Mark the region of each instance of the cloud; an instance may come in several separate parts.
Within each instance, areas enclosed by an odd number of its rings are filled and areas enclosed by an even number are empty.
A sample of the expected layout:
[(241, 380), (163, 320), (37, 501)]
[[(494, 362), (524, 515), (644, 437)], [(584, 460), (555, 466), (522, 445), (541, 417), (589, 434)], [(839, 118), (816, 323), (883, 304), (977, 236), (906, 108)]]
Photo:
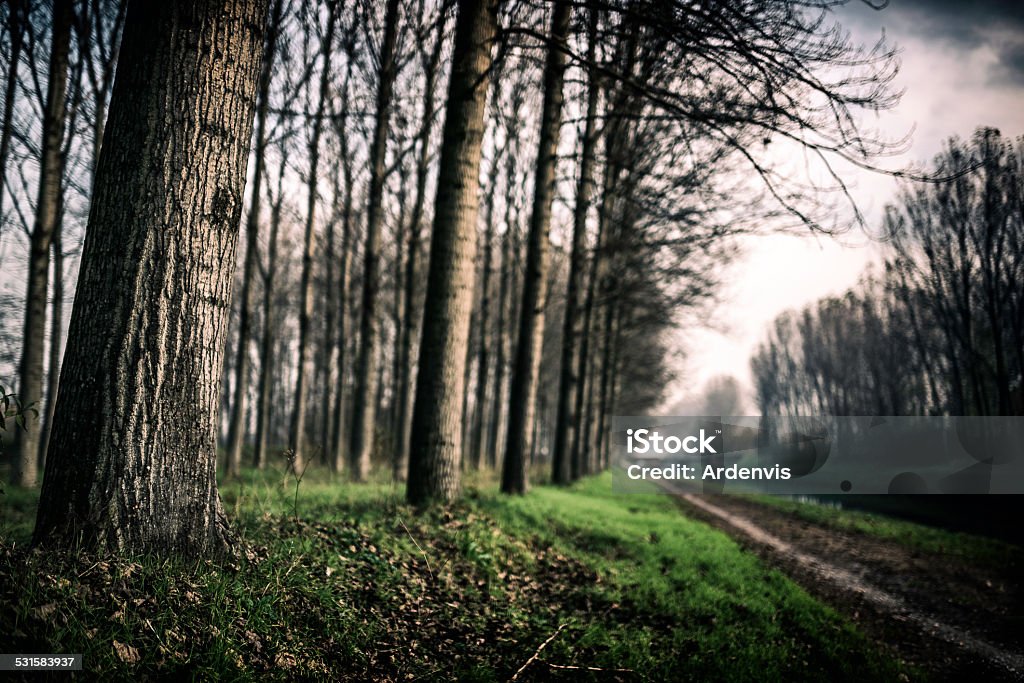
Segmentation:
[(993, 56), (985, 73), (978, 76), (993, 85), (1024, 86), (1024, 3), (1013, 0), (975, 0), (969, 3), (962, 0), (894, 0), (881, 11), (874, 10), (864, 2), (856, 0), (837, 12), (837, 17), (841, 22), (877, 30), (883, 27), (890, 36), (912, 36), (933, 43), (941, 43), (965, 54), (981, 51), (990, 52)]

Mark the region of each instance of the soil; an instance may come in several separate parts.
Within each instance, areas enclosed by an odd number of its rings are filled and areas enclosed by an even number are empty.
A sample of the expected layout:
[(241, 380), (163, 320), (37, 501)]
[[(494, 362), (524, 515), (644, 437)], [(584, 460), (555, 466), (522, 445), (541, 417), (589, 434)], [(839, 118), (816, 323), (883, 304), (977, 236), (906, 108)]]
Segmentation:
[(796, 581), (811, 594), (837, 608), (871, 638), (890, 650), (899, 658), (936, 680), (1024, 680), (1024, 593), (1020, 587), (1019, 567), (977, 567), (949, 555), (921, 552), (892, 541), (853, 530), (837, 530), (740, 496), (680, 494), (676, 497), (686, 514), (717, 527)]

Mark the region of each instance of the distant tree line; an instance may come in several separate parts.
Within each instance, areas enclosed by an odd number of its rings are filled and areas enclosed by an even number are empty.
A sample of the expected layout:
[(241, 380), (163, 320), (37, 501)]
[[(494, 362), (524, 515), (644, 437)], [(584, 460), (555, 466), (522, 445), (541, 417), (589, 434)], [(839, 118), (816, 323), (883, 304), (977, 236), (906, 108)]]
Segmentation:
[(1023, 415), (1022, 384), (1024, 360), (1024, 143), (1002, 138), (997, 130), (982, 128), (967, 142), (953, 138), (935, 161), (935, 171), (952, 179), (940, 183), (906, 184), (898, 202), (886, 210), (886, 258), (880, 268), (867, 274), (859, 285), (838, 297), (829, 297), (778, 318), (752, 360), (758, 406), (764, 415)]

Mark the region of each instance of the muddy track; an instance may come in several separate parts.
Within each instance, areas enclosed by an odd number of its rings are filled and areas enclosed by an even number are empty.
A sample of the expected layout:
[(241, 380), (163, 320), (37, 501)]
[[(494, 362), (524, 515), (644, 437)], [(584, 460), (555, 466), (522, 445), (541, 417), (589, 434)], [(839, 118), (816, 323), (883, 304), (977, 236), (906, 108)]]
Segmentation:
[(888, 540), (853, 531), (840, 531), (804, 520), (792, 514), (741, 497), (679, 493), (675, 497), (686, 513), (722, 530), (855, 622), (867, 635), (894, 652), (896, 656), (939, 680), (1024, 680), (1024, 599), (1017, 574), (1022, 568), (981, 569), (944, 555), (917, 552)]

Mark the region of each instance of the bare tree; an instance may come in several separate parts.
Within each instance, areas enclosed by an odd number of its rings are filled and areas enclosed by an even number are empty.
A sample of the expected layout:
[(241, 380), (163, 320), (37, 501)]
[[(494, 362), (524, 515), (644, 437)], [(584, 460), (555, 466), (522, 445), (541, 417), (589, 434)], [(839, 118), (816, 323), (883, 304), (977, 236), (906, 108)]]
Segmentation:
[[(561, 363), (552, 465), (552, 480), (558, 484), (566, 484), (579, 476), (578, 461), (572, 458), (571, 443), (576, 424), (577, 396), (581, 391), (582, 377), (578, 376), (578, 340), (582, 333), (580, 311), (586, 261), (587, 224), (593, 191), (597, 137), (597, 117), (600, 91), (596, 76), (591, 69), (589, 76), (584, 129), (581, 138), (581, 155), (575, 205), (569, 279), (567, 289), (563, 329)], [(594, 63), (596, 59), (598, 11), (591, 9), (588, 25), (588, 63)]]
[(3, 208), (8, 179), (8, 158), (13, 130), (13, 115), (18, 93), (18, 77), (27, 19), (27, 0), (9, 0), (5, 24), (9, 43), (9, 59), (5, 76), (4, 105), (0, 127), (0, 235), (2, 235), (4, 218)]
[[(481, 272), (482, 277), (480, 288), (481, 295), (478, 322), (476, 364), (477, 377), (470, 445), (470, 467), (475, 470), (480, 468), (484, 441), (489, 383), (489, 355), (492, 342), (491, 329), (492, 287), (496, 226), (495, 206), (497, 199), (498, 182), (504, 151), (508, 144), (507, 140), (499, 147), (496, 139), (499, 119), (495, 117), (494, 132), (492, 136), (493, 149), (486, 187), (484, 250)], [(497, 108), (498, 90), (497, 85), (500, 81), (500, 73), (496, 73), (493, 85), (492, 108)]]
[(327, 0), (327, 25), (320, 43), (321, 69), (315, 109), (308, 143), (307, 193), (299, 314), (299, 337), (297, 361), (297, 381), (295, 386), (289, 438), (291, 451), (292, 468), (298, 472), (304, 469), (309, 384), (313, 352), (311, 346), (313, 303), (313, 268), (315, 245), (315, 232), (318, 198), (320, 149), (323, 121), (330, 95), (331, 69), (331, 57), (339, 8), (337, 0)]
[(273, 0), (266, 35), (259, 83), (254, 146), (254, 168), (246, 226), (246, 242), (241, 289), (238, 345), (236, 349), (234, 398), (231, 411), (229, 434), (226, 450), (225, 476), (238, 476), (241, 470), (242, 450), (246, 428), (245, 423), (249, 384), (249, 363), (252, 332), (251, 328), (252, 288), (256, 268), (262, 187), (265, 171), (268, 136), (268, 114), (272, 76), (274, 68), (278, 37), (280, 32), (284, 4), (283, 0)]
[(348, 127), (351, 102), (350, 85), (355, 57), (354, 25), (349, 28), (344, 45), (346, 56), (346, 74), (342, 88), (341, 111), (333, 117), (338, 145), (339, 164), (345, 191), (340, 195), (335, 193), (335, 203), (341, 202), (342, 241), (337, 303), (337, 365), (338, 387), (331, 418), (333, 425), (328, 462), (334, 472), (341, 472), (344, 462), (344, 424), (346, 412), (345, 384), (349, 341), (348, 337), (351, 281), (352, 244), (354, 240), (353, 209), (354, 174)]
[(273, 399), (273, 371), (275, 367), (275, 310), (274, 303), (278, 255), (278, 237), (282, 220), (282, 213), (284, 198), (284, 181), (287, 155), (282, 141), (280, 153), (280, 167), (277, 174), (277, 186), (272, 195), (268, 186), (268, 202), (271, 208), (266, 262), (266, 266), (262, 273), (263, 286), (261, 315), (262, 325), (260, 344), (260, 361), (258, 386), (256, 442), (253, 459), (253, 466), (259, 469), (265, 466), (268, 456), (271, 427), (271, 410)]
[(414, 341), (418, 338), (420, 317), (417, 293), (419, 279), (418, 257), (421, 249), (422, 227), (430, 165), (431, 138), (435, 119), (435, 94), (447, 22), (447, 13), (442, 9), (435, 18), (433, 40), (428, 48), (425, 40), (418, 41), (419, 56), (424, 75), (422, 112), (418, 136), (418, 148), (416, 162), (416, 187), (410, 219), (405, 278), (405, 307), (403, 324), (404, 332), (399, 351), (401, 374), (398, 385), (399, 392), (396, 398), (398, 410), (394, 466), (394, 478), (398, 481), (405, 481), (408, 472), (409, 444), (412, 414), (413, 383), (415, 378), (414, 357)]
[(375, 129), (370, 151), (370, 181), (368, 198), (366, 236), (364, 248), (363, 292), (360, 323), (359, 348), (356, 360), (355, 385), (350, 452), (351, 467), (350, 476), (355, 481), (365, 481), (368, 476), (376, 426), (376, 406), (379, 388), (377, 369), (379, 350), (377, 311), (380, 231), (382, 222), (387, 145), (392, 109), (392, 94), (396, 73), (396, 45), (398, 37), (399, 0), (387, 0), (384, 22), (384, 33), (379, 56), (379, 78), (377, 86)]
[(568, 33), (571, 6), (566, 0), (555, 0), (544, 75), (544, 98), (532, 211), (528, 240), (526, 268), (517, 348), (511, 378), (508, 431), (502, 473), (502, 491), (508, 493), (524, 493), (527, 487), (527, 458), (530, 448), (544, 328), (544, 310), (546, 306), (550, 217), (553, 198), (558, 146), (562, 119), (563, 86), (566, 57), (563, 48)]

